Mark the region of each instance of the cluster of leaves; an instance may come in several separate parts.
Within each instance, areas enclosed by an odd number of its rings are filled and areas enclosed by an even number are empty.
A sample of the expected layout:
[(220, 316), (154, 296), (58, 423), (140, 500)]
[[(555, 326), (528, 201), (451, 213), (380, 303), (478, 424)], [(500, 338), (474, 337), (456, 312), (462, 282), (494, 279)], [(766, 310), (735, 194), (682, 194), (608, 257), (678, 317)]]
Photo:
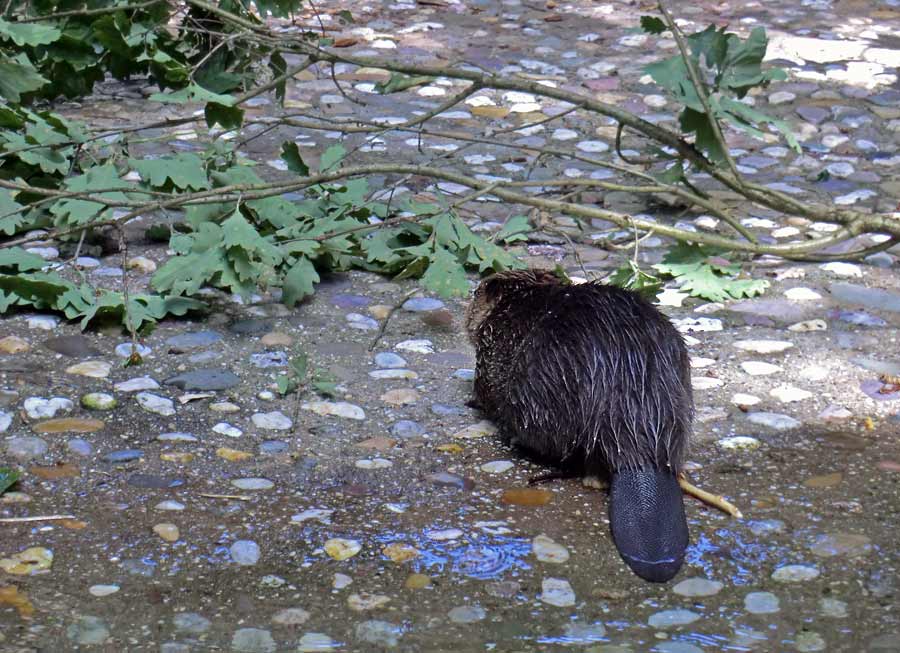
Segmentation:
[[(282, 196), (189, 206), (185, 216), (186, 232), (173, 233), (169, 246), (179, 255), (158, 270), (152, 281), (155, 290), (170, 296), (191, 296), (207, 285), (245, 296), (259, 288), (281, 287), (283, 300), (289, 307), (311, 294), (320, 278), (319, 270), (345, 270), (356, 267), (399, 276), (421, 278), (425, 287), (444, 296), (463, 295), (469, 290), (464, 270), (497, 271), (522, 265), (504, 249), (474, 234), (453, 211), (433, 204), (402, 202), (391, 208), (384, 202), (369, 199), (369, 185), (366, 179), (353, 179), (339, 185), (318, 185), (310, 187), (298, 202)], [(179, 162), (170, 157), (137, 165), (152, 187), (195, 183), (202, 187), (263, 184), (251, 167), (235, 165), (191, 182), (201, 171), (197, 163), (182, 156)], [(282, 155), (290, 170), (305, 176), (309, 171), (293, 144), (286, 144)], [(319, 162), (323, 171), (337, 165), (345, 152), (340, 145), (325, 150)]]
[[(108, 74), (121, 80), (146, 75), (162, 89), (194, 87), (194, 93), (210, 92), (218, 94), (252, 86), (258, 77), (257, 69), (269, 54), (245, 39), (234, 38), (237, 28), (200, 4), (187, 3), (186, 7), (163, 0), (93, 0), (86, 5), (82, 0), (33, 0), (26, 3), (12, 3), (11, 11), (0, 19), (0, 99), (16, 103), (36, 98), (83, 97)], [(305, 0), (260, 0), (254, 3), (261, 15), (289, 16), (303, 6)], [(219, 7), (245, 21), (258, 22), (257, 16), (242, 2), (235, 0), (219, 0)], [(276, 53), (269, 65), (275, 74), (284, 69), (284, 60)]]
[(768, 288), (770, 282), (763, 280), (740, 278), (742, 266), (723, 257), (724, 251), (716, 248), (687, 243), (679, 243), (668, 251), (662, 262), (653, 266), (661, 274), (673, 277), (680, 283), (680, 290), (711, 301), (721, 301), (751, 297), (761, 294)]
[(188, 311), (204, 308), (204, 303), (191, 298), (141, 294), (132, 294), (128, 297), (127, 312), (123, 293), (93, 287), (85, 283), (79, 283), (66, 279), (56, 271), (51, 269), (43, 259), (20, 248), (0, 249), (0, 313), (5, 313), (13, 307), (29, 306), (41, 310), (51, 310), (60, 312), (70, 319), (81, 319), (82, 329), (95, 320), (126, 322), (126, 317), (135, 331), (148, 323), (154, 323), (168, 314), (183, 315)]
[[(309, 371), (309, 357), (304, 351), (292, 356), (289, 362), (288, 372), (279, 374), (275, 379), (278, 391), (282, 396), (304, 390), (307, 385), (307, 379)], [(308, 383), (316, 392), (324, 396), (335, 397), (337, 392), (337, 383), (324, 369), (315, 368)]]
[[(766, 114), (741, 101), (751, 89), (786, 79), (786, 73), (778, 67), (763, 69), (762, 64), (769, 40), (763, 27), (754, 28), (746, 39), (710, 24), (705, 30), (686, 36), (694, 68), (700, 73), (702, 83), (715, 119), (731, 124), (757, 137), (763, 136), (759, 126), (767, 123), (783, 134), (789, 145), (799, 152), (801, 147), (786, 122)], [(696, 146), (713, 161), (720, 162), (725, 160), (725, 154), (711, 127), (709, 117), (693, 83), (685, 61), (680, 54), (645, 67), (645, 71), (684, 107), (680, 115), (680, 126), (685, 134), (694, 134)], [(658, 34), (668, 31), (666, 24), (658, 17), (642, 16), (641, 25), (647, 33)]]

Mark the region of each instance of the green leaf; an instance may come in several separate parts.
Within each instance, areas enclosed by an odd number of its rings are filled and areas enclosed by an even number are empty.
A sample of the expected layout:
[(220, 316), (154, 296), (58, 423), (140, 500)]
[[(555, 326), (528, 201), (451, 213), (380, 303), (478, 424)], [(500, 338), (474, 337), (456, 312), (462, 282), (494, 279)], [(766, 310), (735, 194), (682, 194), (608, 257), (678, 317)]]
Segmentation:
[[(11, 236), (18, 232), (25, 221), (23, 207), (14, 200), (9, 190), (0, 187), (0, 233)], [(2, 256), (2, 251), (0, 251), (0, 256)]]
[(149, 99), (156, 102), (177, 104), (190, 103), (202, 103), (213, 102), (228, 107), (234, 106), (236, 101), (234, 97), (230, 95), (219, 94), (208, 90), (197, 84), (192, 84), (182, 89), (171, 93), (158, 93), (151, 95)]
[(646, 16), (641, 16), (640, 21), (641, 28), (647, 33), (656, 35), (668, 31), (668, 28), (663, 20), (657, 17), (644, 15)]
[(393, 73), (387, 82), (380, 82), (375, 85), (375, 92), (382, 94), (390, 94), (403, 91), (413, 87), (429, 83), (435, 78), (427, 76), (410, 76), (400, 73)]
[(47, 265), (46, 261), (38, 255), (28, 252), (20, 247), (12, 247), (10, 248), (0, 249), (0, 270), (7, 272), (14, 271), (23, 272), (27, 272), (39, 270)]
[(13, 41), (17, 47), (47, 45), (59, 39), (62, 33), (59, 29), (48, 25), (42, 25), (39, 23), (10, 23), (0, 18), (0, 38), (5, 38)]
[(0, 495), (7, 491), (18, 480), (20, 476), (19, 472), (8, 468), (0, 468)]
[(464, 267), (460, 262), (458, 258), (445, 249), (438, 247), (435, 251), (430, 263), (421, 280), (424, 287), (444, 297), (459, 296), (466, 296), (470, 290)]
[[(90, 167), (86, 173), (68, 179), (63, 185), (66, 190), (82, 193), (90, 193), (95, 197), (100, 198), (113, 202), (125, 202), (127, 197), (122, 191), (94, 192), (103, 190), (119, 188), (125, 190), (130, 189), (132, 184), (121, 179), (115, 166), (111, 164)], [(57, 219), (57, 225), (66, 224), (76, 226), (86, 224), (101, 214), (111, 213), (111, 208), (101, 203), (80, 199), (63, 199), (51, 206), (50, 211)]]
[(276, 387), (278, 392), (282, 397), (297, 390), (299, 385), (294, 378), (286, 374), (279, 374), (275, 379)]
[(285, 161), (289, 170), (295, 174), (304, 177), (309, 175), (309, 168), (303, 160), (296, 143), (290, 142), (284, 142), (282, 145), (282, 154), (281, 158)]
[(682, 282), (681, 289), (688, 292), (692, 295), (712, 301), (721, 301), (753, 296), (763, 293), (770, 283), (764, 280), (746, 280), (736, 279), (733, 275), (739, 273), (740, 267), (721, 257), (721, 250), (695, 244), (679, 243), (668, 251), (662, 263), (652, 266), (660, 272), (674, 277)]
[(290, 367), (296, 378), (301, 382), (306, 376), (308, 368), (308, 357), (306, 353), (301, 353), (294, 356), (290, 360)]
[(695, 134), (695, 144), (711, 161), (722, 162), (726, 160), (725, 153), (715, 135), (706, 113), (687, 107), (682, 112), (680, 116), (680, 125), (683, 132)]
[(756, 131), (756, 125), (768, 123), (782, 134), (790, 147), (795, 150), (798, 154), (802, 152), (801, 146), (796, 136), (786, 121), (769, 116), (742, 102), (723, 97), (720, 100), (720, 105), (726, 118), (734, 125), (752, 132)]
[(33, 65), (24, 56), (14, 59), (4, 57), (0, 53), (0, 97), (14, 103), (20, 102), (22, 95), (39, 90), (51, 82), (36, 71)]
[(337, 13), (337, 15), (340, 21), (350, 24), (355, 23), (352, 13), (348, 10), (342, 10)]
[[(269, 67), (272, 72), (273, 77), (278, 77), (285, 74), (287, 70), (287, 64), (281, 53), (277, 51), (273, 51), (270, 55), (269, 60)], [(283, 107), (286, 94), (286, 80), (282, 80), (275, 88), (276, 94), (276, 102)]]
[(210, 188), (205, 167), (204, 161), (194, 154), (181, 152), (175, 155), (156, 159), (146, 159), (142, 160), (130, 159), (128, 164), (141, 174), (142, 180), (153, 188), (168, 189), (172, 187), (184, 190), (204, 190)]
[(204, 109), (204, 115), (207, 126), (211, 128), (217, 124), (227, 130), (232, 130), (240, 128), (243, 124), (244, 110), (236, 106), (229, 106), (216, 102), (208, 102)]
[(283, 301), (288, 307), (292, 307), (306, 297), (314, 294), (314, 284), (319, 282), (320, 278), (312, 262), (308, 258), (302, 257), (295, 261), (284, 275), (282, 283)]
[(333, 381), (316, 381), (314, 380), (311, 385), (316, 392), (324, 396), (334, 398), (338, 396), (337, 383)]
[(621, 266), (609, 277), (608, 282), (619, 287), (637, 292), (649, 299), (653, 299), (664, 283), (657, 277), (641, 270), (639, 266), (632, 260), (629, 260)]
[(527, 233), (531, 232), (532, 228), (526, 215), (518, 215), (510, 218), (495, 235), (494, 240), (509, 243), (517, 241), (527, 241)]
[(327, 148), (320, 158), (320, 172), (327, 172), (342, 160), (346, 155), (346, 150), (342, 145), (338, 144)]

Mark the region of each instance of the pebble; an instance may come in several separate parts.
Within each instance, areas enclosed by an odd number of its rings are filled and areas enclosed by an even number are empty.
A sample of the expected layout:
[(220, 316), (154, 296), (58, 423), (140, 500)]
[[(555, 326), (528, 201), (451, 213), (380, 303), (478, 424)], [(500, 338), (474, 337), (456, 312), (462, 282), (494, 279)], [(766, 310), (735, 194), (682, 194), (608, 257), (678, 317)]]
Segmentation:
[(260, 549), (258, 544), (251, 540), (238, 540), (232, 544), (229, 550), (232, 560), (238, 564), (244, 566), (248, 566), (255, 565), (258, 561), (260, 557)]
[(180, 536), (180, 532), (177, 526), (171, 523), (160, 523), (153, 526), (153, 532), (157, 534), (159, 537), (167, 542), (174, 542), (178, 540)]
[(817, 567), (807, 565), (795, 564), (780, 567), (774, 571), (771, 577), (774, 580), (780, 582), (802, 582), (812, 580), (821, 575)]
[(746, 611), (752, 614), (772, 614), (780, 611), (780, 603), (777, 596), (769, 592), (751, 592), (744, 597), (744, 604)]
[(267, 630), (256, 628), (240, 628), (233, 634), (231, 645), (231, 650), (240, 653), (274, 653), (279, 649), (270, 632)]
[(846, 618), (849, 614), (847, 602), (832, 598), (823, 598), (819, 600), (819, 613), (826, 617), (835, 618)]
[(778, 353), (793, 347), (793, 343), (785, 341), (769, 340), (745, 340), (743, 341), (737, 341), (732, 344), (737, 348), (746, 351), (763, 354)]
[(8, 336), (0, 339), (0, 349), (3, 353), (12, 354), (24, 353), (30, 350), (30, 346), (27, 341), (16, 336)]
[(242, 490), (266, 490), (274, 488), (274, 482), (264, 478), (252, 478), (241, 478), (232, 480), (230, 485)]
[(732, 396), (731, 401), (735, 405), (748, 407), (761, 403), (761, 398), (752, 395), (741, 393), (737, 393)]
[(482, 608), (478, 606), (458, 606), (453, 608), (448, 612), (448, 616), (451, 622), (459, 624), (469, 624), (484, 620), (486, 616), (486, 611)]
[(514, 463), (507, 460), (498, 460), (485, 463), (480, 466), (481, 470), (487, 473), (498, 474), (508, 471), (514, 467)]
[(402, 634), (402, 629), (398, 626), (388, 622), (377, 620), (371, 620), (360, 623), (356, 626), (355, 633), (358, 640), (369, 643), (381, 648), (393, 648), (398, 645), (399, 639)]
[(157, 435), (155, 439), (162, 442), (174, 442), (191, 443), (200, 441), (197, 437), (192, 434), (184, 432), (168, 432)]
[(383, 368), (395, 369), (396, 368), (405, 368), (407, 365), (407, 361), (400, 356), (391, 352), (380, 352), (375, 357), (375, 363), (378, 367)]
[(676, 584), (673, 588), (673, 592), (680, 595), (690, 597), (704, 597), (716, 595), (722, 590), (724, 586), (721, 582), (700, 578), (688, 578)]
[(27, 318), (26, 321), (28, 328), (47, 331), (51, 331), (57, 328), (59, 322), (59, 318), (52, 316), (33, 316)]
[(545, 578), (542, 582), (542, 591), (538, 598), (541, 602), (558, 607), (569, 607), (575, 605), (576, 597), (574, 592), (568, 580), (555, 578)]
[(179, 501), (173, 500), (166, 500), (158, 503), (154, 506), (154, 510), (165, 511), (170, 511), (177, 512), (185, 510), (185, 505)]
[(105, 584), (98, 584), (90, 586), (88, 590), (91, 595), (100, 598), (114, 594), (120, 590), (120, 586), (112, 584), (107, 585)]
[(159, 389), (159, 384), (152, 378), (145, 376), (131, 379), (114, 385), (114, 390), (121, 392), (134, 392)]
[(368, 373), (371, 378), (383, 380), (388, 380), (392, 379), (397, 380), (413, 380), (418, 379), (418, 374), (412, 370), (404, 369), (388, 369), (384, 370), (375, 370)]
[(405, 302), (402, 306), (403, 309), (413, 312), (425, 312), (437, 310), (442, 308), (445, 306), (444, 302), (437, 299), (429, 298), (423, 298), (413, 297)]
[(323, 416), (334, 416), (357, 420), (364, 420), (366, 417), (364, 410), (360, 407), (347, 402), (338, 402), (317, 401), (301, 403), (301, 409), (310, 411)]
[(264, 455), (277, 455), (285, 453), (289, 450), (289, 443), (279, 440), (268, 440), (260, 443), (259, 448), (260, 453)]
[(213, 432), (233, 438), (237, 438), (242, 436), (243, 432), (242, 430), (226, 422), (219, 422), (212, 427)]
[(145, 346), (138, 343), (133, 344), (129, 342), (130, 343), (122, 343), (116, 346), (115, 351), (114, 349), (116, 355), (123, 358), (127, 358), (131, 357), (133, 349), (137, 351), (138, 355), (142, 358), (149, 356), (152, 352), (151, 348)]
[(177, 350), (184, 350), (201, 348), (205, 348), (222, 340), (222, 335), (214, 331), (202, 331), (196, 332), (181, 334), (168, 338), (165, 342), (166, 345)]
[(68, 626), (66, 633), (67, 637), (74, 643), (81, 646), (100, 645), (105, 643), (111, 635), (108, 626), (102, 618), (95, 616), (85, 615), (78, 618), (76, 622)]
[(4, 411), (0, 411), (0, 433), (6, 432), (11, 425), (13, 420), (13, 415), (10, 413)]
[(843, 277), (862, 277), (862, 270), (858, 265), (844, 262), (828, 262), (820, 266), (820, 268), (836, 276)]
[(661, 629), (677, 626), (687, 625), (700, 619), (701, 615), (689, 610), (683, 609), (673, 609), (671, 610), (666, 610), (655, 613), (648, 618), (648, 623), (651, 627)]
[(360, 469), (373, 470), (389, 468), (393, 466), (393, 463), (389, 460), (382, 458), (374, 458), (372, 459), (363, 459), (355, 461), (355, 466)]
[(434, 347), (432, 341), (425, 339), (413, 339), (403, 341), (397, 344), (395, 348), (402, 351), (407, 351), (415, 353), (428, 354), (434, 354)]
[(360, 612), (375, 610), (384, 606), (391, 601), (390, 597), (383, 595), (367, 593), (362, 593), (358, 594), (351, 594), (347, 600), (348, 607), (355, 611)]
[(172, 385), (182, 390), (219, 391), (228, 389), (240, 384), (240, 379), (232, 371), (214, 368), (206, 368), (183, 373), (165, 380), (163, 384)]
[(389, 391), (380, 396), (381, 400), (392, 405), (400, 406), (413, 404), (417, 402), (420, 396), (417, 391), (409, 388), (402, 388)]
[(828, 327), (826, 322), (821, 319), (815, 319), (811, 320), (803, 321), (788, 326), (788, 330), (794, 332), (807, 332), (826, 331)]
[(749, 522), (749, 528), (754, 535), (761, 536), (782, 532), (785, 530), (786, 526), (783, 521), (775, 519), (768, 520), (760, 520)]
[(146, 411), (163, 416), (171, 416), (175, 414), (174, 404), (172, 400), (160, 396), (146, 392), (140, 392), (135, 397), (140, 407)]
[(808, 288), (802, 287), (797, 287), (786, 290), (784, 294), (789, 300), (798, 301), (809, 301), (818, 300), (822, 298), (820, 294)]
[(345, 317), (349, 327), (361, 330), (377, 330), (379, 327), (379, 323), (374, 319), (358, 313), (348, 313)]
[(789, 385), (781, 385), (772, 389), (769, 394), (783, 403), (791, 403), (805, 400), (812, 397), (814, 393)]
[(771, 428), (775, 430), (788, 430), (800, 427), (803, 423), (787, 415), (767, 412), (754, 412), (748, 414), (747, 418), (751, 423)]
[(820, 557), (831, 557), (841, 555), (846, 555), (852, 557), (867, 555), (873, 551), (871, 540), (865, 535), (849, 533), (831, 533), (819, 535), (809, 547), (813, 554)]
[(417, 422), (409, 420), (400, 420), (392, 425), (390, 429), (391, 435), (402, 438), (409, 438), (421, 436), (427, 431), (422, 425)]
[(228, 413), (239, 412), (241, 407), (231, 402), (217, 402), (209, 405), (209, 409), (214, 412)]
[(276, 351), (272, 352), (263, 352), (250, 355), (250, 361), (252, 365), (258, 368), (263, 369), (275, 367), (284, 367), (288, 365), (289, 361), (287, 353), (283, 351)]
[(73, 365), (66, 368), (65, 372), (69, 374), (84, 376), (91, 378), (107, 378), (111, 370), (111, 364), (103, 361), (85, 361)]
[(44, 440), (38, 437), (28, 436), (10, 437), (5, 443), (6, 454), (13, 457), (24, 460), (41, 457), (47, 453), (49, 449), (48, 443)]
[(292, 608), (284, 608), (275, 613), (272, 618), (272, 622), (279, 625), (290, 626), (302, 625), (308, 621), (311, 615), (307, 610), (297, 607)]
[(201, 635), (210, 629), (212, 622), (207, 618), (197, 613), (189, 612), (175, 614), (172, 620), (175, 631), (196, 635)]
[(466, 368), (462, 368), (457, 370), (453, 374), (454, 378), (460, 379), (466, 381), (473, 381), (475, 377), (475, 370)]
[(746, 361), (741, 363), (741, 367), (743, 371), (752, 376), (761, 376), (768, 375), (783, 371), (783, 368), (777, 365), (759, 361)]
[(143, 451), (135, 449), (126, 449), (109, 452), (103, 456), (103, 461), (110, 464), (116, 464), (133, 461), (142, 458), (144, 454)]
[(829, 376), (829, 370), (821, 366), (814, 365), (805, 367), (800, 370), (799, 375), (803, 378), (810, 381), (821, 381), (825, 379)]
[(360, 552), (362, 548), (361, 543), (356, 540), (341, 538), (333, 538), (326, 541), (324, 545), (325, 552), (333, 559), (338, 561), (342, 561), (354, 556)]
[(535, 537), (532, 541), (532, 551), (538, 560), (542, 562), (558, 564), (564, 563), (569, 559), (570, 555), (568, 549), (564, 546), (556, 542), (546, 535), (542, 534)]
[(343, 645), (322, 633), (305, 633), (299, 640), (297, 649), (298, 653), (317, 653), (323, 651), (335, 650)]
[(429, 539), (435, 541), (450, 541), (458, 539), (465, 534), (462, 530), (455, 528), (445, 529), (431, 530), (427, 531), (426, 536)]
[(730, 451), (752, 451), (759, 448), (762, 444), (758, 439), (745, 435), (737, 435), (727, 438), (723, 438), (716, 443), (723, 449)]
[(74, 406), (73, 402), (67, 398), (59, 397), (55, 397), (48, 399), (37, 397), (31, 397), (24, 400), (23, 407), (29, 419), (46, 419), (55, 417), (58, 412), (68, 412), (72, 410)]
[(588, 153), (601, 153), (609, 150), (609, 144), (603, 141), (589, 140), (587, 141), (581, 141), (575, 145), (577, 149)]
[(90, 442), (80, 438), (73, 438), (68, 440), (66, 445), (68, 450), (77, 456), (88, 457), (93, 454), (93, 447)]
[(452, 437), (459, 439), (469, 439), (480, 438), (494, 435), (497, 431), (497, 427), (492, 422), (485, 420), (481, 421), (454, 433)]
[(826, 643), (822, 635), (814, 631), (801, 631), (795, 636), (794, 646), (796, 650), (802, 653), (809, 653), (826, 650)]
[(105, 393), (96, 392), (83, 395), (80, 400), (81, 405), (85, 408), (93, 410), (107, 411), (115, 408), (118, 402), (112, 395)]
[(251, 416), (251, 420), (255, 426), (262, 429), (273, 430), (286, 430), (291, 428), (293, 423), (291, 419), (279, 411), (264, 413), (257, 413)]

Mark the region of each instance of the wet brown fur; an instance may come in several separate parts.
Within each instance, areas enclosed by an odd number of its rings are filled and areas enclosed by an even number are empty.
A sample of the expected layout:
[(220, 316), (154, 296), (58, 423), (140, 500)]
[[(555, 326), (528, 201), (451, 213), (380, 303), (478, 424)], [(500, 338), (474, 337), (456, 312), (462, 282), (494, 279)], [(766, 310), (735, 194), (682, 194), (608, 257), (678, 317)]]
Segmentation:
[(597, 283), (569, 285), (545, 270), (501, 272), (482, 281), (466, 314), (466, 330), (477, 351), (475, 400), (484, 413), (498, 424), (508, 441), (563, 467), (574, 466), (589, 474), (653, 468), (677, 473), (681, 468), (690, 434), (693, 411), (688, 354), (681, 336), (661, 313), (636, 293)]

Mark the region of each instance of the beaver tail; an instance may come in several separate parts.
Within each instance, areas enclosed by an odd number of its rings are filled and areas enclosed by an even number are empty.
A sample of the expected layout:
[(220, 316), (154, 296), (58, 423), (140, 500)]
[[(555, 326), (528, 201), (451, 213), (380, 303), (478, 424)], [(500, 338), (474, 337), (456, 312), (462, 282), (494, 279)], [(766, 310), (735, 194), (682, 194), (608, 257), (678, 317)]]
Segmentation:
[(669, 471), (652, 468), (635, 470), (621, 470), (612, 474), (609, 498), (609, 514), (613, 540), (624, 561), (639, 577), (652, 582), (666, 582), (676, 575), (683, 563), (689, 538), (683, 503), (683, 495), (676, 476)]

